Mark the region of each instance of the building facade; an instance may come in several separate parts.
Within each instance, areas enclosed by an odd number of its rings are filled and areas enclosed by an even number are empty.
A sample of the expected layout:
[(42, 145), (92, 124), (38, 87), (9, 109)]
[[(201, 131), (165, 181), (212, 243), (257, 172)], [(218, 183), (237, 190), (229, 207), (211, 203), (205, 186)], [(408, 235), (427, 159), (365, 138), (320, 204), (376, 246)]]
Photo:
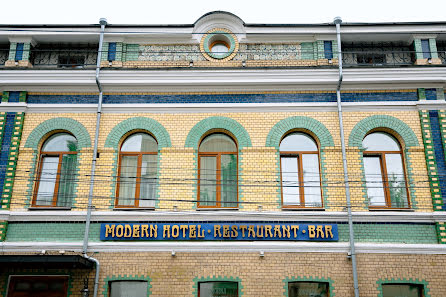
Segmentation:
[[(340, 40), (335, 25), (247, 24), (233, 14), (218, 11), (206, 14), (190, 25), (130, 25), (0, 26), (0, 89), (3, 93), (0, 108), (0, 234), (1, 244), (0, 292), (1, 296), (93, 296), (95, 290), (98, 296), (300, 296), (356, 296), (381, 296), (445, 297), (446, 223), (446, 101), (446, 34), (443, 23), (340, 24)], [(346, 171), (343, 166), (343, 145), (345, 150)]]

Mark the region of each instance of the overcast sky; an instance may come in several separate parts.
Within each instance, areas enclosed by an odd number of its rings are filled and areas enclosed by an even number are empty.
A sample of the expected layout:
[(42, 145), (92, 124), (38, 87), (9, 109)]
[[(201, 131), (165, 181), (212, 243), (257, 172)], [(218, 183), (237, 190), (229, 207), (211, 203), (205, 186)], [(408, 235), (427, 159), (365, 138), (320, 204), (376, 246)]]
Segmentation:
[(2, 0), (1, 9), (0, 24), (90, 24), (97, 23), (100, 17), (104, 17), (112, 24), (192, 24), (202, 15), (213, 10), (224, 10), (234, 13), (247, 23), (319, 23), (332, 22), (335, 16), (341, 16), (344, 22), (391, 22), (414, 21), (446, 21), (446, 0), (425, 0), (421, 1), (409, 0), (318, 0), (206, 0), (74, 0), (20, 0), (12, 1)]

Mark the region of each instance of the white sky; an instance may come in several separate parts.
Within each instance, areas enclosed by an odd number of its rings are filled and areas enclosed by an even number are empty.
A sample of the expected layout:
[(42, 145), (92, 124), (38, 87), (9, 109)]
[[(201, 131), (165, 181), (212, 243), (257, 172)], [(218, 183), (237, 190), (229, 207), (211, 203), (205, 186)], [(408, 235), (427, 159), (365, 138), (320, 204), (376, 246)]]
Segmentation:
[(98, 23), (99, 17), (105, 17), (110, 24), (192, 24), (202, 15), (213, 10), (224, 10), (234, 13), (247, 23), (319, 23), (332, 22), (335, 16), (341, 16), (344, 22), (391, 22), (414, 21), (446, 21), (446, 0), (426, 0), (422, 1), (408, 0), (329, 0), (217, 0), (90, 0), (18, 0), (12, 1), (2, 0), (0, 24), (89, 24)]

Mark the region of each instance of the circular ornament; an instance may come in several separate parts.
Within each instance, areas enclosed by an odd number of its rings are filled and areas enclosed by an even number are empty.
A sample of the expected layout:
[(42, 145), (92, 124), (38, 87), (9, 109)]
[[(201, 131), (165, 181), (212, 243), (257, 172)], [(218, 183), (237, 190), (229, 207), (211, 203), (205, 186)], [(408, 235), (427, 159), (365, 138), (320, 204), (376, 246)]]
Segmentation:
[(220, 28), (216, 28), (207, 32), (202, 38), (200, 44), (200, 50), (203, 55), (207, 60), (212, 61), (227, 61), (232, 59), (236, 54), (239, 48), (239, 44), (236, 36), (230, 31), (226, 29)]

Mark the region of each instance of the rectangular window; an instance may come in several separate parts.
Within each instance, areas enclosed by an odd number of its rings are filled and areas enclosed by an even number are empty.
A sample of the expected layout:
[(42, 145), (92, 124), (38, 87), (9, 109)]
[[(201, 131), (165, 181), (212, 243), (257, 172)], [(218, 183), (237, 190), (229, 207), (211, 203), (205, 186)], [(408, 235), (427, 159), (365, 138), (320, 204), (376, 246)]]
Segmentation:
[(236, 282), (228, 282), (224, 281), (220, 282), (216, 281), (218, 282), (200, 282), (199, 285), (199, 289), (198, 296), (201, 297), (238, 297), (238, 283)]
[(428, 59), (432, 58), (429, 44), (429, 40), (427, 39), (422, 39), (421, 42), (421, 46), (423, 54), (423, 58)]
[(329, 297), (329, 284), (325, 282), (289, 282), (288, 285), (288, 296), (291, 297)]
[(112, 61), (116, 60), (116, 43), (109, 43), (108, 48), (108, 61)]
[(15, 60), (15, 61), (19, 61), (22, 60), (23, 56), (24, 43), (17, 43), (16, 47)]
[(422, 297), (424, 296), (423, 287), (422, 285), (414, 284), (383, 284), (382, 287), (383, 297), (405, 296), (406, 297)]
[(24, 297), (31, 296), (35, 297), (62, 296), (67, 296), (68, 282), (68, 276), (11, 276), (8, 289), (8, 297)]
[(332, 41), (324, 41), (324, 55), (326, 59), (333, 59), (333, 52), (332, 45)]
[(147, 297), (147, 293), (148, 285), (147, 281), (114, 281), (109, 283), (110, 291), (109, 297)]

